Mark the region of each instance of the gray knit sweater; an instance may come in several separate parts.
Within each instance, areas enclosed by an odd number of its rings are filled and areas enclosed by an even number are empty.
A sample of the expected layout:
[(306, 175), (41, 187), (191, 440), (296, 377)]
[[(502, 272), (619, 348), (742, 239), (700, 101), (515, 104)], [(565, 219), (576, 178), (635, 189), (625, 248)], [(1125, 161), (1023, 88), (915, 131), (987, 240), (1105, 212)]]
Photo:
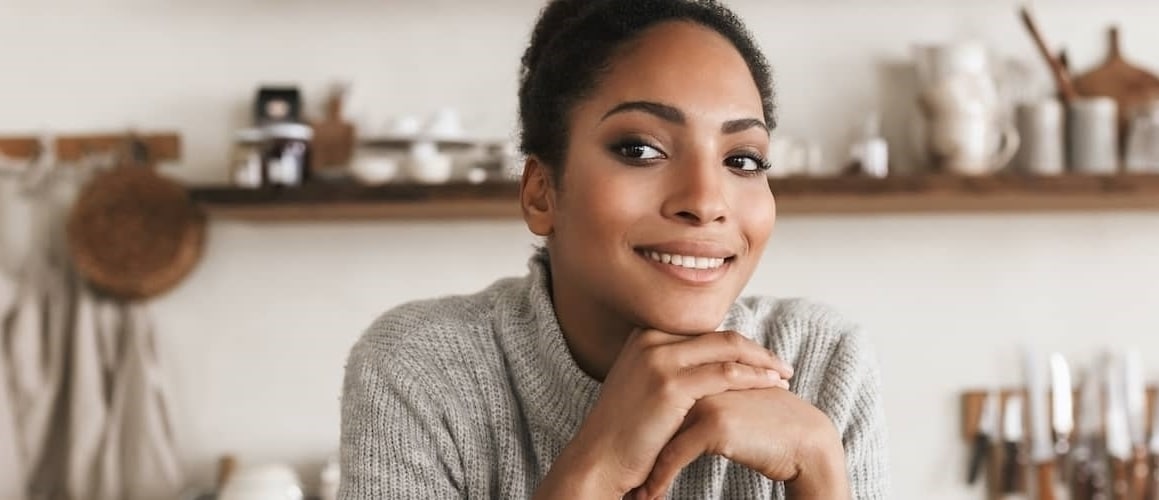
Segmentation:
[[(529, 499), (562, 448), (568, 443), (599, 395), (600, 384), (581, 371), (571, 357), (555, 316), (548, 288), (547, 262), (532, 257), (528, 277), (502, 279), (479, 293), (408, 303), (391, 310), (374, 322), (352, 349), (346, 369), (342, 402), (340, 500), (423, 498)], [(820, 305), (797, 300), (742, 298), (732, 307), (721, 328), (736, 330), (762, 343), (795, 368), (790, 390), (828, 414), (842, 434), (855, 499), (889, 498), (885, 430), (874, 357), (856, 327)], [(783, 485), (720, 457), (705, 456), (683, 470), (670, 491), (670, 499), (726, 499), (785, 498)]]

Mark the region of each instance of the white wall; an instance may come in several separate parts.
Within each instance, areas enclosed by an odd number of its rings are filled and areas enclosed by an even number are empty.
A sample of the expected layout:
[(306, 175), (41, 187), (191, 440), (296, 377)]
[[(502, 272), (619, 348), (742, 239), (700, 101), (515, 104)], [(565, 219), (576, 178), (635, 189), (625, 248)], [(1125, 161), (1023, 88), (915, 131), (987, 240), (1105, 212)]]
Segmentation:
[[(314, 97), (334, 77), (354, 79), (358, 101), (385, 114), (426, 113), (446, 104), (459, 107), (476, 130), (501, 136), (512, 130), (516, 63), (539, 2), (530, 0), (409, 2), (220, 0), (207, 2), (116, 0), (1, 0), (0, 22), (0, 132), (107, 129), (131, 125), (180, 129), (188, 143), (187, 178), (209, 180), (222, 177), (230, 130), (242, 124), (256, 82), (297, 81)], [(981, 499), (963, 485), (965, 447), (957, 438), (959, 390), (1016, 381), (1015, 347), (1024, 341), (1063, 351), (1085, 362), (1104, 344), (1131, 343), (1146, 349), (1145, 360), (1158, 367), (1159, 290), (1159, 213), (1113, 214), (782, 218), (751, 292), (810, 296), (834, 303), (868, 326), (883, 363), (897, 499)], [(180, 394), (185, 459), (194, 481), (209, 481), (216, 456), (230, 450), (249, 460), (288, 459), (310, 466), (334, 451), (338, 430), (337, 400), (344, 357), (351, 342), (378, 312), (408, 299), (478, 289), (500, 276), (523, 272), (531, 239), (519, 222), (388, 223), (264, 226), (215, 222), (206, 259), (184, 287), (157, 302), (154, 308)], [(782, 130), (823, 139), (832, 160), (850, 126), (882, 95), (880, 64), (905, 60), (911, 42), (980, 35), (1005, 54), (1033, 57), (1033, 48), (1017, 22), (1014, 1), (778, 1), (736, 1), (776, 65)], [(1159, 68), (1158, 3), (1127, 0), (1104, 2), (1039, 1), (1039, 19), (1051, 41), (1068, 43), (1074, 63), (1084, 67), (1101, 57), (1104, 24), (1121, 20), (1128, 55)]]

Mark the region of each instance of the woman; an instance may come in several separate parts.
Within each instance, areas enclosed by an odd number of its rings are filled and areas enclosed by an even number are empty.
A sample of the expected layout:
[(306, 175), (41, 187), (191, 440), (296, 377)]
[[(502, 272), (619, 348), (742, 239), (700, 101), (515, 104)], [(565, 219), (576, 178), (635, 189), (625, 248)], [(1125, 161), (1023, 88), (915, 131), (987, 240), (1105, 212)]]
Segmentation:
[(520, 197), (526, 226), (545, 241), (525, 277), (500, 280), (477, 294), (416, 302), (397, 307), (376, 321), (352, 350), (346, 372), (341, 447), (342, 499), (427, 498), (721, 498), (872, 499), (888, 497), (884, 435), (877, 372), (867, 346), (855, 327), (822, 306), (796, 300), (738, 297), (757, 265), (773, 226), (775, 207), (766, 176), (769, 132), (774, 126), (769, 68), (744, 27), (730, 11), (714, 2), (689, 0), (554, 0), (543, 10), (522, 62), (520, 117), (525, 164)]

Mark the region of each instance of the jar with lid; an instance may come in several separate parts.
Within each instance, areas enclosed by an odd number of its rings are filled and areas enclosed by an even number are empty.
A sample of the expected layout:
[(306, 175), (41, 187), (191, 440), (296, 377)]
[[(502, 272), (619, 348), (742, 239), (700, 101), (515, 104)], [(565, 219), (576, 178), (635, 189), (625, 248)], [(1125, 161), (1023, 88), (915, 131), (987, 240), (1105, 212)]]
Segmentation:
[(1125, 170), (1132, 173), (1152, 173), (1159, 172), (1159, 101), (1152, 101), (1133, 110), (1131, 119), (1127, 134), (1125, 157)]
[(311, 141), (313, 137), (313, 129), (308, 125), (297, 123), (277, 123), (263, 127), (263, 148), (264, 178), (266, 185), (279, 186), (299, 186), (306, 181), (310, 160)]
[(231, 180), (235, 186), (246, 188), (258, 188), (263, 184), (264, 170), (264, 165), (262, 149), (263, 145), (263, 134), (261, 129), (250, 128), (237, 131), (233, 151), (233, 158), (231, 166)]

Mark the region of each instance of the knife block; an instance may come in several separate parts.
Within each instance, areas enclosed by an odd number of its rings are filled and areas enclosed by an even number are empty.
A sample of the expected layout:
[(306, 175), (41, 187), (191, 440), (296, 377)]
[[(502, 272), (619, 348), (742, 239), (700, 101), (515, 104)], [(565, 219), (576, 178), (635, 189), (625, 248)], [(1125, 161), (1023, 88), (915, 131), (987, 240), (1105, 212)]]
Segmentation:
[[(998, 444), (1002, 443), (1001, 432), (1001, 423), (1004, 419), (1007, 400), (1012, 395), (1021, 395), (1024, 402), (1028, 400), (1026, 388), (1014, 387), (991, 391), (981, 390), (968, 390), (961, 394), (962, 415), (961, 428), (961, 438), (967, 446), (971, 446), (979, 429), (979, 420), (984, 402), (989, 393), (998, 393), (1000, 402), (998, 410), (999, 435), (994, 437), (994, 443)], [(994, 465), (1004, 459), (1003, 446), (992, 446), (989, 452), (989, 466), (986, 470), (985, 484), (988, 498), (995, 499), (1003, 497), (998, 479), (999, 472)], [(1151, 435), (1152, 412), (1155, 400), (1159, 395), (1159, 386), (1147, 385), (1147, 400), (1145, 408), (1146, 416), (1147, 434)], [(1027, 466), (1025, 453), (1026, 445), (1029, 439), (1030, 429), (1024, 417), (1022, 452), (1019, 459), (1023, 469)], [(1077, 426), (1080, 391), (1076, 389), (1071, 400), (1077, 403), (1072, 405), (1073, 418)], [(1046, 395), (1048, 419), (1052, 417), (1053, 403), (1049, 389)], [(1028, 480), (1019, 480), (1019, 493), (1026, 493), (1028, 489)], [(1027, 479), (1025, 474), (1022, 479)], [(1073, 444), (1073, 432), (1071, 438)]]
[[(989, 392), (984, 390), (969, 390), (962, 393), (961, 398), (962, 409), (961, 438), (967, 443), (971, 442), (978, 431), (978, 426), (984, 400)], [(1146, 423), (1148, 434), (1152, 433), (1151, 424), (1155, 398), (1159, 395), (1159, 386), (1147, 385)], [(996, 392), (1000, 395), (999, 422), (1001, 422), (1005, 411), (1005, 404), (1009, 396), (1019, 393), (1026, 402), (1027, 392), (1024, 388), (1005, 388), (991, 392)], [(1072, 401), (1077, 402), (1072, 406), (1074, 422), (1077, 422), (1080, 397), (1079, 391), (1075, 389)], [(1047, 402), (1047, 414), (1049, 418), (1053, 410), (1051, 394), (1046, 394)], [(1030, 429), (1028, 425), (1024, 429), (1024, 435), (1029, 435)]]

